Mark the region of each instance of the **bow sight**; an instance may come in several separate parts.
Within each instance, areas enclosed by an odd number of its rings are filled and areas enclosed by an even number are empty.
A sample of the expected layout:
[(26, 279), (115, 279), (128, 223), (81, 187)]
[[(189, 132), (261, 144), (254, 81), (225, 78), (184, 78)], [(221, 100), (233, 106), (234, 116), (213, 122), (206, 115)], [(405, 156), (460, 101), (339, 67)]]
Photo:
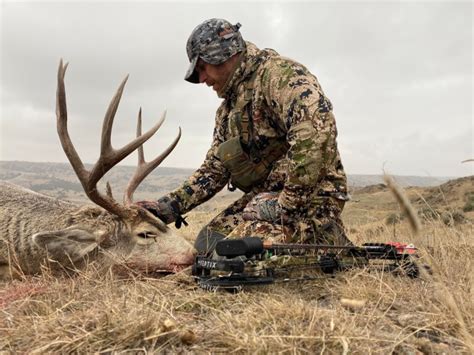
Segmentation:
[(313, 277), (303, 272), (302, 276), (295, 278), (290, 277), (293, 273), (308, 270), (317, 270), (330, 275), (336, 272), (356, 267), (376, 268), (405, 275), (414, 278), (418, 277), (419, 269), (414, 259), (417, 249), (412, 245), (392, 242), (386, 243), (367, 243), (360, 246), (350, 246), (315, 244), (280, 244), (264, 241), (257, 237), (247, 237), (240, 239), (225, 239), (217, 242), (213, 257), (197, 256), (192, 269), (192, 273), (200, 287), (209, 290), (214, 290), (220, 288), (232, 290), (240, 290), (243, 286), (268, 284), (279, 282), (316, 279), (321, 277)]

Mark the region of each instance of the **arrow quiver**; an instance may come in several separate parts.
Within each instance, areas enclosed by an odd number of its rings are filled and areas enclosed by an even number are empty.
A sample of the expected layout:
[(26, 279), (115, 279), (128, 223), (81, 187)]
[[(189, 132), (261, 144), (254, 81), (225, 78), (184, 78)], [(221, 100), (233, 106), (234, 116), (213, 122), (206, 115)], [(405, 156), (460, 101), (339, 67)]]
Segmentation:
[[(200, 287), (209, 290), (224, 289), (236, 292), (246, 286), (271, 284), (277, 282), (300, 281), (310, 280), (319, 278), (323, 275), (331, 275), (337, 272), (357, 267), (376, 268), (415, 278), (419, 276), (419, 269), (415, 262), (416, 250), (415, 246), (399, 243), (366, 243), (359, 247), (355, 246), (349, 246), (314, 244), (275, 244), (263, 241), (257, 237), (247, 237), (240, 239), (225, 239), (218, 242), (213, 256), (197, 256), (193, 266), (192, 273)], [(310, 270), (319, 270), (319, 276), (311, 276)], [(294, 278), (295, 273), (300, 276)]]

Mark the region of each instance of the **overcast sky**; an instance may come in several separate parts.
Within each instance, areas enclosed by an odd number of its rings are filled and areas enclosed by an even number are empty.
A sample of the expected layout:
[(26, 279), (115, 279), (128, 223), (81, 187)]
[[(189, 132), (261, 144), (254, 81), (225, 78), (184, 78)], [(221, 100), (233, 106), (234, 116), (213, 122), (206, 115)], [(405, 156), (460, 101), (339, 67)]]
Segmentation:
[[(100, 131), (105, 110), (118, 85), (126, 74), (130, 75), (115, 121), (112, 142), (117, 148), (134, 138), (136, 116), (140, 105), (143, 109), (144, 129), (150, 128), (166, 108), (168, 113), (166, 123), (145, 145), (145, 156), (150, 159), (171, 142), (181, 125), (183, 134), (179, 145), (162, 166), (195, 168), (200, 165), (211, 142), (215, 111), (220, 102), (213, 91), (204, 85), (192, 85), (183, 80), (188, 64), (185, 48), (187, 38), (196, 25), (209, 18), (218, 17), (241, 23), (243, 36), (261, 48), (269, 47), (304, 64), (317, 76), (325, 92), (333, 104), (339, 132), (338, 142), (347, 174), (380, 174), (383, 168), (393, 174), (431, 176), (461, 176), (473, 174), (474, 163), (461, 164), (461, 160), (473, 158), (473, 11), (472, 2), (345, 1), (317, 2), (160, 2), (156, 1), (140, 2), (40, 2), (1, 1), (1, 91), (0, 160), (16, 160), (46, 162), (66, 162), (56, 131), (55, 106), (56, 74), (60, 57), (70, 63), (66, 76), (70, 135), (84, 162), (95, 162), (99, 153)], [(128, 165), (136, 164), (134, 155), (123, 162)]]

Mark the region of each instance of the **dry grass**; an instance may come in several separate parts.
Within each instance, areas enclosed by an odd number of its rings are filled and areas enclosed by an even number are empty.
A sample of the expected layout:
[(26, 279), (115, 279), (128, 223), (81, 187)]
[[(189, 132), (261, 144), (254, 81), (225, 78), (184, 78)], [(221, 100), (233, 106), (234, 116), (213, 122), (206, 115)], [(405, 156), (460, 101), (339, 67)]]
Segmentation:
[[(156, 352), (321, 353), (395, 353), (405, 354), (428, 353), (470, 353), (474, 350), (472, 341), (474, 310), (473, 296), (474, 238), (472, 222), (449, 227), (440, 221), (425, 221), (418, 236), (412, 236), (407, 222), (395, 225), (396, 240), (415, 243), (421, 250), (424, 262), (431, 265), (433, 273), (416, 280), (361, 269), (339, 274), (332, 278), (300, 283), (282, 283), (253, 289), (237, 294), (223, 292), (211, 293), (196, 288), (192, 279), (184, 274), (157, 279), (139, 279), (119, 280), (110, 274), (99, 277), (94, 270), (88, 270), (74, 278), (55, 279), (47, 275), (3, 284), (0, 289), (0, 351), (39, 353), (64, 352), (77, 352), (81, 353), (134, 351), (138, 353)], [(382, 218), (374, 218), (370, 223), (349, 223), (350, 238), (356, 242), (393, 240), (394, 227), (385, 225)], [(212, 206), (190, 215), (191, 226), (182, 232), (190, 240), (221, 206)]]

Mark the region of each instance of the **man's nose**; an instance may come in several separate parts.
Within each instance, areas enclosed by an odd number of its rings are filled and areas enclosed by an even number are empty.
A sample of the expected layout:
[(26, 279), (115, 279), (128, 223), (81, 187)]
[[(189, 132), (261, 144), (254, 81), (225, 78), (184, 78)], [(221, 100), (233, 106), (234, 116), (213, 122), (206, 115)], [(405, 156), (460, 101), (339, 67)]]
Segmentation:
[(204, 72), (206, 71), (201, 70), (201, 72), (200, 70), (198, 74), (199, 76), (199, 83), (204, 83), (206, 81), (207, 77), (206, 73)]

